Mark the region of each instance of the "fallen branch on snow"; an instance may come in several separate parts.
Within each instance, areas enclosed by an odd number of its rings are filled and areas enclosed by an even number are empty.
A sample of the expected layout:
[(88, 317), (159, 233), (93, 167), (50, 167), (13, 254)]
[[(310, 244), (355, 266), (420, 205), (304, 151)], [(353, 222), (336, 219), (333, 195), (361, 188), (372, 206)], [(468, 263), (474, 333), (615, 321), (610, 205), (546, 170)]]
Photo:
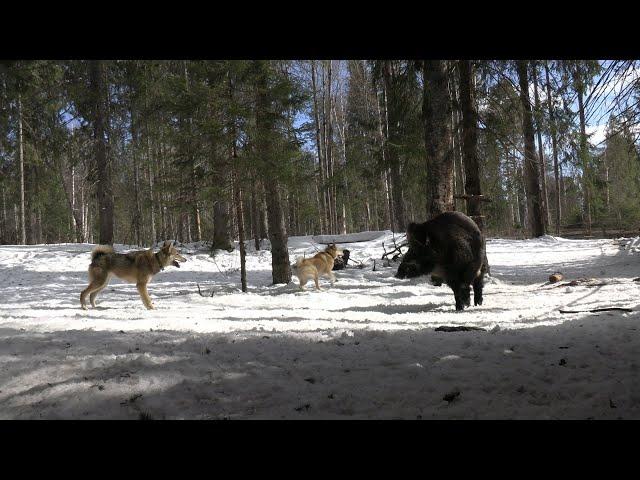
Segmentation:
[(486, 331), (486, 329), (478, 327), (468, 326), (443, 326), (435, 328), (435, 331), (451, 332), (464, 331)]
[(605, 308), (599, 308), (588, 310), (564, 310), (560, 309), (559, 312), (564, 314), (571, 313), (594, 313), (606, 311), (617, 311), (632, 312), (633, 310), (629, 308), (619, 307), (607, 307)]

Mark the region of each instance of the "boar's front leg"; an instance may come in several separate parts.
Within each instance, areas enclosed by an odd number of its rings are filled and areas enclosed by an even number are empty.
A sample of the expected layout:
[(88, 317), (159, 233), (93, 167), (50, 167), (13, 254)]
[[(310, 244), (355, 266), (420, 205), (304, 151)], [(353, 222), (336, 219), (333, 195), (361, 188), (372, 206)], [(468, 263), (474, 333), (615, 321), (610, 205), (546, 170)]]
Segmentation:
[(479, 276), (475, 278), (473, 282), (474, 298), (474, 306), (482, 305), (483, 301), (483, 275), (479, 275)]

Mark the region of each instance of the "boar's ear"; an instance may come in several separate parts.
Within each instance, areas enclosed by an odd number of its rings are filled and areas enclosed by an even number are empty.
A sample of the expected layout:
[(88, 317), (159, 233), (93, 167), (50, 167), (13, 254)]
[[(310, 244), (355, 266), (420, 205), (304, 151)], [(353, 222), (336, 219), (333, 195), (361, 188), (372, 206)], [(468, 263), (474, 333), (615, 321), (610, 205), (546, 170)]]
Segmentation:
[(407, 236), (407, 240), (409, 240), (409, 241), (415, 236), (415, 232), (418, 225), (418, 224), (412, 222), (408, 225), (406, 234)]
[(410, 242), (416, 242), (425, 246), (429, 243), (429, 239), (423, 226), (425, 224), (420, 224), (412, 222), (408, 225), (407, 230), (407, 240)]

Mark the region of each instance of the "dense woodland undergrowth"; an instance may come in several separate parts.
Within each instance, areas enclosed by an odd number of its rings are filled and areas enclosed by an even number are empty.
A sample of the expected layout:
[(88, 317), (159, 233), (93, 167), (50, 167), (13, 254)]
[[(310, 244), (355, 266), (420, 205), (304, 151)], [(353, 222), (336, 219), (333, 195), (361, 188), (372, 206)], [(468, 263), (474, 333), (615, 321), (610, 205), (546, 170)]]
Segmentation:
[(640, 90), (637, 61), (520, 60), (514, 61), (322, 60), (253, 61), (135, 60), (112, 61), (43, 61), (0, 62), (0, 244), (79, 242), (122, 243), (148, 246), (167, 237), (183, 242), (210, 240), (215, 248), (230, 248), (232, 240), (269, 238), (277, 256), (286, 254), (286, 236), (388, 229), (402, 233), (409, 221), (423, 221), (440, 211), (456, 209), (472, 215), (489, 235), (525, 238), (546, 233), (590, 236), (637, 230), (640, 223), (640, 158), (639, 154)]

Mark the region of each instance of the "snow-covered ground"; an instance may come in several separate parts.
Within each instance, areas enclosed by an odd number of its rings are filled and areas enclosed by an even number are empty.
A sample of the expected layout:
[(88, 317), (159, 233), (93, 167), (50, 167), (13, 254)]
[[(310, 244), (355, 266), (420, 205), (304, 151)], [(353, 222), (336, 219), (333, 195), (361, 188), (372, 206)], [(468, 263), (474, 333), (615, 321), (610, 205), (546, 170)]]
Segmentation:
[[(187, 260), (180, 269), (170, 267), (157, 275), (148, 287), (157, 309), (146, 311), (134, 287), (115, 278), (98, 298), (98, 309), (80, 310), (79, 293), (86, 286), (91, 244), (0, 246), (0, 418), (175, 419), (372, 419), (489, 419), (583, 419), (640, 418), (640, 281), (640, 240), (569, 240), (551, 237), (524, 241), (493, 239), (487, 243), (492, 276), (486, 284), (484, 305), (456, 313), (450, 288), (432, 286), (427, 279), (395, 280), (397, 265), (381, 262), (382, 243), (391, 244), (391, 232), (368, 232), (356, 238), (361, 242), (339, 244), (364, 266), (337, 272), (337, 284), (322, 280), (323, 292), (300, 292), (296, 284), (271, 286), (270, 251), (249, 251), (247, 264), (249, 293), (239, 291), (239, 254), (222, 252), (212, 259), (202, 244), (183, 247)], [(292, 237), (289, 243), (291, 259), (315, 253), (313, 237)], [(589, 286), (544, 285), (550, 273), (563, 272), (567, 281), (587, 277), (597, 279)], [(611, 306), (631, 308), (633, 312), (562, 313), (558, 310), (584, 310)], [(438, 332), (435, 326), (480, 326), (487, 331)]]

